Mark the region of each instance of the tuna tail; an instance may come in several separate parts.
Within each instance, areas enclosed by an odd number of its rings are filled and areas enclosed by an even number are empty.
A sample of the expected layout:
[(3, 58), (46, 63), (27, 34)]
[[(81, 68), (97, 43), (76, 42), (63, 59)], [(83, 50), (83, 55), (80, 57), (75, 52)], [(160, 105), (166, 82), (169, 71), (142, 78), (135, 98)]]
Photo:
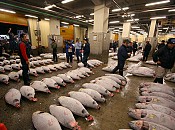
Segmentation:
[(93, 121), (94, 120), (93, 117), (94, 116), (88, 115), (85, 119), (88, 121)]

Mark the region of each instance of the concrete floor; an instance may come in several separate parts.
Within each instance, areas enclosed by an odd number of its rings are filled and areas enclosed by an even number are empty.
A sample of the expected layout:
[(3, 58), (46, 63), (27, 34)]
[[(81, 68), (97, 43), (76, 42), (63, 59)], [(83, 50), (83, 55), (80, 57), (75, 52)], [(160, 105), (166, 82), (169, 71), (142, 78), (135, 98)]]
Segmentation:
[[(105, 74), (101, 69), (105, 66), (101, 66), (93, 70), (96, 74), (89, 77), (75, 82), (75, 84), (68, 84), (66, 88), (61, 88), (60, 90), (50, 89), (53, 94), (48, 94), (40, 92), (36, 92), (36, 96), (39, 100), (36, 102), (31, 102), (23, 97), (21, 100), (21, 108), (17, 109), (12, 106), (5, 103), (4, 98), (5, 93), (11, 88), (16, 88), (19, 90), (23, 83), (22, 81), (18, 83), (10, 81), (9, 85), (0, 84), (0, 122), (4, 122), (8, 129), (9, 130), (34, 130), (31, 118), (33, 112), (40, 110), (41, 111), (49, 112), (49, 106), (53, 104), (57, 104), (57, 98), (63, 95), (67, 95), (69, 91), (75, 90), (75, 91), (79, 89), (83, 83), (87, 82)], [(93, 122), (87, 122), (84, 118), (75, 116), (76, 119), (83, 130), (112, 130), (125, 129), (129, 129), (128, 122), (132, 120), (127, 114), (129, 107), (133, 107), (136, 102), (136, 98), (139, 94), (138, 93), (138, 85), (142, 82), (153, 81), (153, 78), (148, 78), (138, 77), (130, 75), (127, 75), (127, 79), (128, 83), (121, 93), (115, 93), (115, 97), (107, 97), (107, 103), (99, 103), (102, 109), (98, 110), (87, 108), (90, 114), (94, 117), (95, 121)], [(60, 73), (64, 73), (71, 69), (67, 69), (49, 74), (39, 75), (39, 77), (30, 77), (34, 80), (40, 80), (44, 77), (51, 77), (52, 75), (56, 75)], [(77, 67), (77, 63), (75, 61), (73, 64), (73, 69)], [(167, 82), (168, 85), (175, 87), (174, 83)], [(128, 62), (128, 66), (129, 65), (134, 63)], [(63, 130), (68, 130), (63, 127), (62, 126)]]

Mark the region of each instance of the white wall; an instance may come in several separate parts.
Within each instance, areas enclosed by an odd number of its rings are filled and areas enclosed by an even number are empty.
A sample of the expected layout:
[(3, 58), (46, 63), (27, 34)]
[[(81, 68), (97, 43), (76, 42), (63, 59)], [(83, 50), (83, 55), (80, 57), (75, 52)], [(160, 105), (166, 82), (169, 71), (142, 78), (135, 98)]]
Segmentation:
[(90, 37), (90, 33), (94, 32), (93, 31), (93, 26), (88, 26), (88, 39)]
[(55, 19), (50, 19), (50, 34), (53, 35), (60, 35), (60, 21)]

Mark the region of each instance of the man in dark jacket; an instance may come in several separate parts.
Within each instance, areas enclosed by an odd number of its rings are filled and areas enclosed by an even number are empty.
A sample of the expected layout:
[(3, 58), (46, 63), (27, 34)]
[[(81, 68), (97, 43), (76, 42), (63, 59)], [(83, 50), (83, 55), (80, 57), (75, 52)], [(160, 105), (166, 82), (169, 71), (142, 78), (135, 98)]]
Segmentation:
[(151, 45), (148, 40), (147, 42), (146, 40), (146, 45), (143, 51), (143, 61), (147, 61), (148, 56), (151, 50)]
[(84, 67), (89, 67), (87, 63), (88, 58), (90, 54), (90, 45), (87, 38), (85, 38), (84, 41), (83, 53), (83, 57), (82, 62), (84, 65)]
[(128, 54), (127, 49), (127, 47), (130, 42), (128, 39), (125, 39), (123, 42), (122, 46), (119, 47), (118, 52), (118, 65), (113, 69), (112, 73), (115, 73), (119, 68), (119, 73), (122, 77), (123, 75), (123, 70), (125, 63), (126, 59), (130, 57), (130, 54)]
[(167, 41), (167, 45), (166, 45), (158, 50), (153, 54), (153, 61), (156, 62), (158, 66), (157, 65), (156, 76), (154, 82), (157, 83), (157, 82), (163, 84), (163, 78), (169, 70), (173, 68), (175, 61), (175, 38), (171, 38)]
[(133, 45), (133, 55), (134, 57), (137, 50), (137, 46), (138, 47), (136, 42), (134, 40)]
[(54, 39), (52, 39), (52, 43), (51, 46), (53, 50), (53, 60), (54, 62), (58, 62), (57, 53), (57, 44)]
[(22, 68), (23, 72), (22, 73), (24, 84), (25, 85), (30, 85), (29, 80), (29, 73), (28, 75), (29, 69), (29, 62), (27, 54), (26, 41), (27, 41), (26, 38), (26, 34), (21, 34), (20, 37), (21, 38), (21, 42), (19, 44), (19, 55), (21, 60)]
[(158, 46), (158, 50), (161, 48), (165, 46), (165, 41), (163, 39), (160, 44)]

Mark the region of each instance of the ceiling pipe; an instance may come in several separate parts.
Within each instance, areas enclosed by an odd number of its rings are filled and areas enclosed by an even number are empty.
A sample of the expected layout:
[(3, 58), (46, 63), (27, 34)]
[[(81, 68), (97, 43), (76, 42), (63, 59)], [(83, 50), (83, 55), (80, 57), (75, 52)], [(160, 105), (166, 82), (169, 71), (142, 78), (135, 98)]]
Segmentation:
[[(44, 15), (46, 15), (50, 17), (56, 18), (60, 20), (63, 20), (69, 22), (78, 24), (86, 26), (90, 25), (90, 24), (82, 22), (78, 20), (76, 20), (69, 18), (71, 16), (66, 16), (55, 11), (50, 10), (46, 10), (43, 8), (38, 7), (29, 5), (22, 3), (11, 1), (7, 0), (4, 2), (0, 1), (1, 6), (2, 5), (5, 5), (9, 7), (13, 7), (22, 11), (27, 11), (31, 12), (35, 14)], [(23, 5), (21, 6), (17, 6), (19, 5)], [(58, 16), (53, 15), (56, 14)], [(17, 4), (18, 4), (18, 5), (14, 5)], [(35, 9), (30, 9), (33, 8)], [(50, 13), (47, 12), (52, 12)], [(50, 14), (53, 13), (54, 13), (54, 14)], [(60, 7), (59, 9), (61, 9)], [(26, 8), (27, 7), (29, 8)], [(70, 14), (70, 11), (69, 12)]]

